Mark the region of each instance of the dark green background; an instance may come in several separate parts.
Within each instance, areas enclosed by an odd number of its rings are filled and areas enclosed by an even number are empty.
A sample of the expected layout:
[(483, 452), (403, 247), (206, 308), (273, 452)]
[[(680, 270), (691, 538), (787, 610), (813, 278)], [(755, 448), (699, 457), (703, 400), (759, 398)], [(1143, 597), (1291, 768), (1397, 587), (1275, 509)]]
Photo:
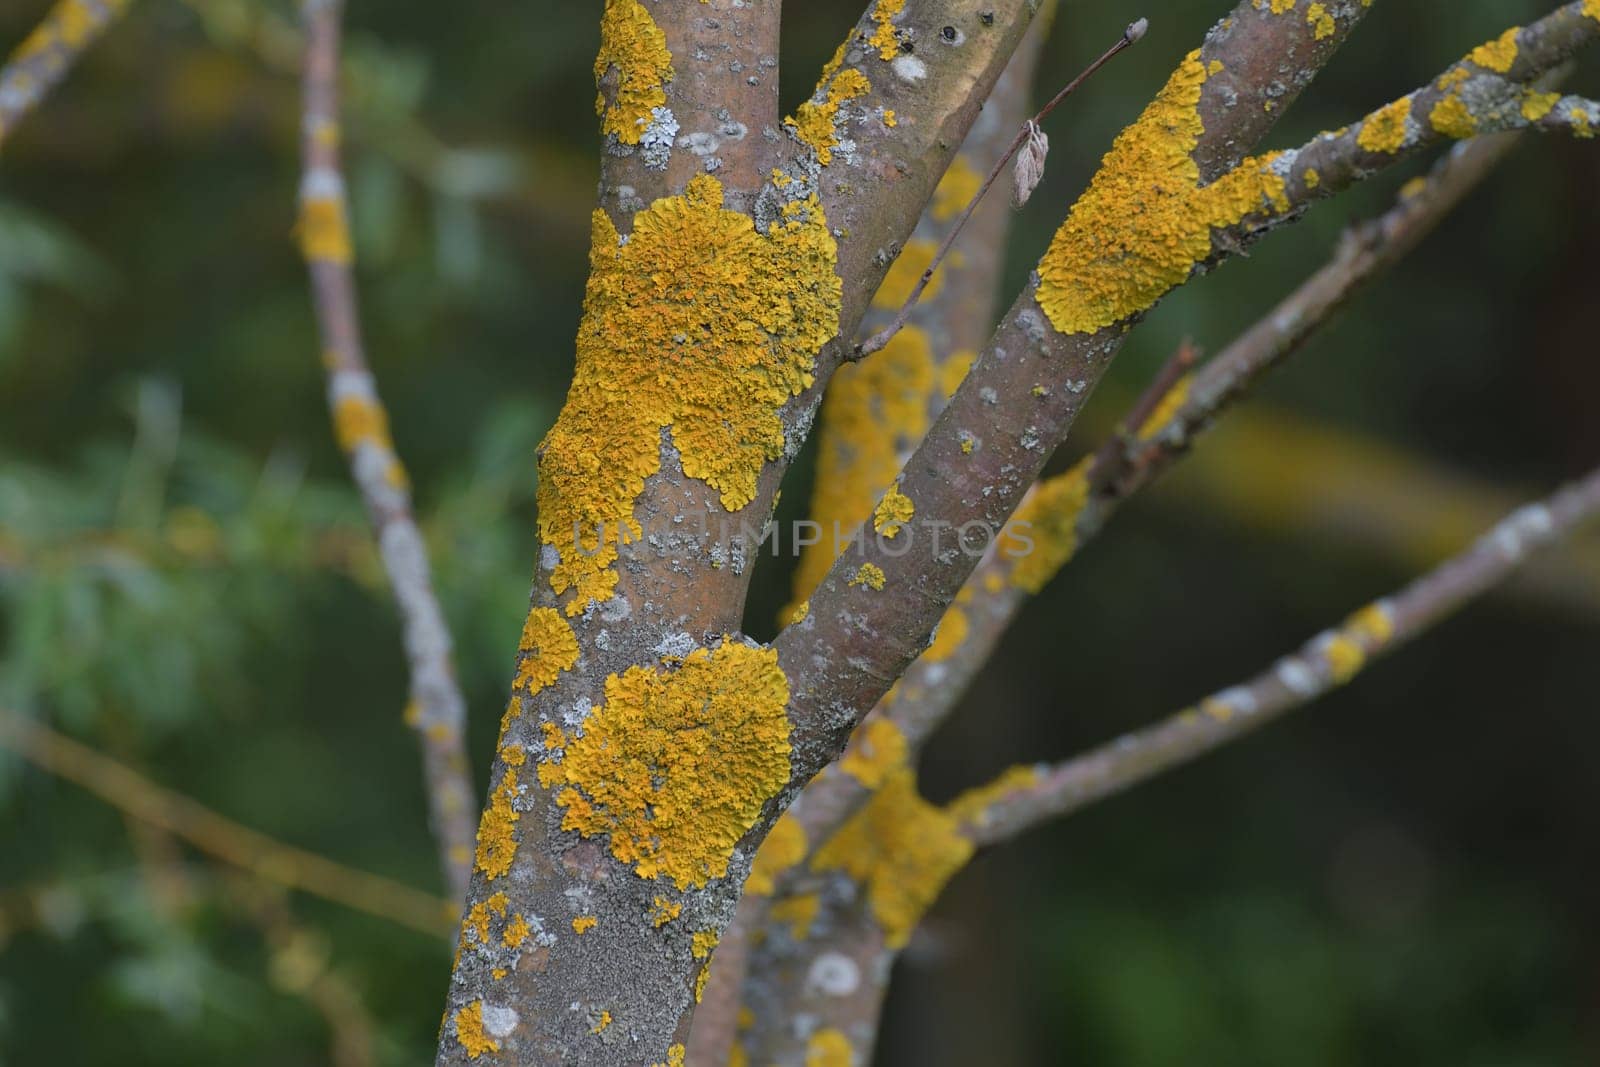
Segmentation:
[[(293, 15), (287, 4), (207, 3), (209, 24), (178, 0), (137, 0), (131, 14), (0, 154), (0, 703), (53, 723), (253, 827), (352, 864), (436, 888), (413, 741), (398, 719), (406, 694), (396, 623), (328, 427), (304, 275), (290, 240), (297, 175), (297, 86), (280, 62), (229, 39), (229, 7)], [(1225, 752), (984, 857), (956, 881), (901, 967), (878, 1060), (885, 1064), (1576, 1064), (1600, 1061), (1599, 732), (1594, 711), (1600, 599), (1520, 590), (1485, 601), (1311, 710)], [(363, 120), (351, 123), (349, 160), (368, 345), (417, 493), (460, 649), (481, 789), (533, 567), (533, 445), (555, 415), (570, 372), (598, 153), (591, 73), (599, 4), (358, 2), (348, 12)], [(1344, 428), (1501, 491), (1542, 492), (1600, 457), (1594, 312), (1600, 285), (1600, 146), (1532, 138), (1438, 234), (1253, 397), (1247, 408)], [(1183, 470), (1136, 504), (1031, 607), (924, 765), (927, 792), (942, 799), (1013, 761), (1062, 757), (1248, 675), (1331, 620), (1408, 577), (1418, 553), (1209, 506)], [(259, 928), (214, 892), (175, 912), (152, 904), (124, 820), (97, 800), (0, 756), (0, 1063), (301, 1065), (329, 1062), (324, 1023), (278, 983)], [(1042, 89), (1054, 90), (1140, 13), (1152, 17), (1150, 35), (1052, 118), (1050, 174), (1019, 221), (1005, 288), (1014, 291), (1106, 146), (1226, 7), (1216, 0), (1175, 0), (1141, 12), (1113, 3), (1067, 4), (1046, 53)], [(1389, 0), (1377, 9), (1271, 140), (1287, 147), (1417, 86), (1472, 46), (1549, 5), (1509, 0)], [(1346, 220), (1382, 210), (1419, 160), (1344, 197), (1165, 302), (1128, 344), (1106, 391), (1126, 398), (1186, 334), (1214, 352), (1327, 256)], [(365, 1000), (384, 1064), (430, 1057), (449, 961), (445, 945), (310, 898), (289, 905)], [(798, 103), (860, 7), (810, 0), (785, 20), (785, 105)], [(196, 509), (213, 518), (218, 559), (199, 566), (163, 546)], [(770, 564), (757, 574), (750, 631), (766, 636), (787, 575)], [(10, 48), (46, 10), (43, 0), (0, 4), (0, 47)], [(786, 512), (805, 501), (809, 454), (786, 486)], [(1600, 93), (1593, 56), (1569, 84)], [(422, 127), (463, 152), (443, 155), (414, 136)]]

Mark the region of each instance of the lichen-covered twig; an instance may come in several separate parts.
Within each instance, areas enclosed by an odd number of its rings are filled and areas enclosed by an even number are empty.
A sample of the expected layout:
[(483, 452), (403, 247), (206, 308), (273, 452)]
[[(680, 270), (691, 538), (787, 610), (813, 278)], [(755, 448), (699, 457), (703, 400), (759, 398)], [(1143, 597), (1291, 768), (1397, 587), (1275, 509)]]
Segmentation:
[(1593, 472), (1543, 501), (1523, 507), (1489, 530), (1468, 550), (1393, 595), (1367, 605), (1337, 627), (1324, 631), (1253, 679), (1218, 692), (1166, 720), (1117, 739), (1086, 754), (1047, 769), (1009, 773), (1005, 779), (957, 800), (953, 807), (973, 844), (984, 846), (1003, 841), (1047, 819), (1059, 817), (1194, 758), (1304, 705), (1354, 677), (1369, 661), (1413, 639), (1515, 571), (1529, 557), (1600, 514), (1600, 471)]
[(161, 787), (123, 765), (14, 711), (0, 708), (0, 746), (12, 750), (31, 763), (82, 788), (133, 817), (167, 831), (210, 856), (273, 883), (321, 897), (437, 937), (451, 928), (456, 909), (453, 903), (383, 877), (349, 868), (318, 855), (281, 843), (222, 816), (191, 799)]
[[(1325, 22), (1242, 4), (1183, 64), (1141, 119), (1121, 135), (1039, 266), (1038, 280), (1023, 293), (966, 380), (903, 470), (897, 488), (921, 515), (955, 532), (972, 531), (982, 549), (993, 540), (1051, 451), (1066, 436), (1089, 388), (1098, 380), (1129, 327), (1167, 292), (1298, 213), (1299, 207), (1340, 190), (1407, 153), (1450, 136), (1532, 125), (1543, 102), (1524, 113), (1530, 82), (1600, 35), (1600, 20), (1575, 1), (1516, 34), (1515, 56), (1503, 77), (1469, 58), (1419, 95), (1437, 106), (1465, 92), (1474, 126), (1433, 120), (1424, 131), (1408, 120), (1377, 143), (1385, 122), (1377, 113), (1346, 131), (1320, 137), (1298, 151), (1241, 159), (1237, 157), (1270, 123), (1238, 95), (1250, 85), (1230, 76), (1302, 48), (1325, 58), (1324, 42), (1337, 42), (1365, 9), (1355, 4), (1324, 9)], [(861, 551), (837, 562), (812, 598), (810, 616), (779, 634), (780, 657), (801, 694), (794, 707), (798, 735), (841, 741), (855, 720), (846, 710), (874, 703), (923, 647), (940, 614), (971, 573), (979, 555), (946, 538), (905, 546), (864, 539)], [(1291, 82), (1303, 85), (1314, 65)], [(800, 777), (818, 768), (796, 767)]]
[(0, 149), (20, 119), (33, 109), (65, 75), (81, 55), (128, 6), (129, 0), (59, 0), (42, 22), (10, 55), (0, 73)]
[(918, 796), (909, 769), (888, 770), (871, 802), (806, 865), (804, 891), (790, 894), (783, 910), (790, 928), (776, 922), (767, 931), (763, 970), (746, 985), (752, 1009), (742, 1048), (752, 1062), (801, 1067), (819, 1043), (855, 1050), (863, 1056), (871, 1048), (890, 969), (917, 923), (945, 885), (979, 849), (1005, 840), (1047, 819), (1056, 818), (1214, 748), (1350, 680), (1367, 662), (1411, 639), (1472, 598), (1510, 575), (1522, 562), (1600, 514), (1600, 470), (1546, 500), (1517, 511), (1480, 539), (1474, 547), (1389, 598), (1371, 604), (1244, 685), (1224, 690), (1172, 718), (1054, 767), (1016, 767), (939, 809)]
[[(977, 191), (984, 181), (981, 167), (1015, 140), (1014, 131), (1028, 112), (1035, 69), (1056, 10), (1053, 1), (1042, 6), (935, 192), (934, 197), (873, 300), (863, 325), (870, 330), (901, 308), (909, 308), (906, 326), (881, 353), (839, 370), (829, 387), (819, 420), (819, 470), (808, 515), (823, 530), (818, 542), (804, 548), (794, 582), (794, 601), (783, 614), (799, 612), (811, 588), (838, 553), (834, 532), (852, 529), (872, 513), (897, 470), (968, 369), (993, 317), (1001, 263), (1012, 216), (1003, 199), (984, 200)], [(769, 904), (786, 890), (781, 884), (745, 894), (721, 940), (688, 1044), (688, 1062), (722, 1063), (728, 1059), (744, 1004), (745, 964), (753, 952), (764, 951)], [(784, 835), (814, 819), (831, 830), (844, 816), (824, 821), (839, 776), (828, 774), (808, 784), (803, 801), (790, 811)], [(959, 255), (945, 259), (933, 294), (918, 303), (905, 300), (913, 277), (929, 277), (935, 248), (950, 248), (955, 231), (964, 225), (968, 239)], [(781, 853), (784, 840), (771, 845)]]
[(949, 254), (966, 223), (1006, 166), (1035, 135), (1043, 122), (1056, 107), (1115, 56), (1141, 39), (1148, 30), (1148, 21), (1141, 18), (1128, 26), (1118, 40), (1056, 94), (1029, 120), (1024, 123), (995, 163), (940, 244), (931, 261), (919, 277), (892, 320), (856, 347), (851, 358), (859, 359), (883, 349), (907, 322), (914, 307), (922, 297), (937, 270)]
[[(860, 714), (876, 702), (927, 645), (929, 634), (1056, 445), (1062, 440), (1133, 320), (1213, 254), (1212, 232), (1270, 202), (1260, 166), (1239, 160), (1367, 11), (1359, 3), (1333, 7), (1326, 26), (1242, 2), (1185, 61), (1143, 116), (1119, 137), (1089, 189), (1074, 207), (1035, 275), (901, 473), (897, 490), (911, 502), (923, 536), (898, 545), (893, 538), (862, 538), (860, 549), (837, 561), (812, 597), (808, 617), (781, 632), (775, 644), (797, 692), (791, 706), (800, 752), (837, 752)], [(1280, 72), (1257, 82), (1231, 74), (1258, 66)], [(803, 780), (821, 767), (797, 762), (796, 777)]]
[[(1033, 489), (1016, 516), (1035, 550), (1022, 556), (997, 546), (980, 562), (958, 599), (960, 638), (940, 657), (923, 656), (906, 671), (891, 715), (915, 749), (952, 710), (1026, 599), (1045, 585), (1091, 539), (1101, 532), (1119, 505), (1182, 458), (1195, 438), (1267, 371), (1294, 353), (1366, 284), (1398, 262), (1472, 190), (1511, 148), (1511, 134), (1467, 141), (1447, 155), (1422, 182), (1408, 185), (1392, 210), (1349, 231), (1332, 258), (1256, 324), (1191, 375), (1162, 377), (1131, 410), (1101, 448), (1065, 473), (1046, 479)], [(1167, 365), (1173, 373), (1182, 369), (1177, 359)]]
[(300, 195), (299, 244), (307, 263), (328, 378), (328, 398), (336, 433), (372, 522), (384, 565), (402, 615), (412, 697), (406, 716), (421, 740), (431, 826), (439, 847), (445, 881), (454, 900), (464, 899), (471, 866), (475, 802), (464, 744), (466, 709), (452, 663), (450, 634), (432, 585), (426, 547), (412, 515), (409, 481), (389, 433), (387, 416), (365, 357), (360, 333), (345, 192), (339, 153), (338, 82), (341, 0), (307, 0), (304, 6), (307, 51), (304, 70), (303, 173)]

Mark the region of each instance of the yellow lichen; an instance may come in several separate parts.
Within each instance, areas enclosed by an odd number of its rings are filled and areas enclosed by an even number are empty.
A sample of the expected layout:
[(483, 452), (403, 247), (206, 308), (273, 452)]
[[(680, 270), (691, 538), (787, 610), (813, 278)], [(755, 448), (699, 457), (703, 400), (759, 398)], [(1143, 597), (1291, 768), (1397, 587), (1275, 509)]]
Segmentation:
[(540, 538), (561, 555), (549, 578), (556, 593), (576, 592), (565, 608), (567, 615), (579, 614), (590, 600), (605, 601), (616, 585), (617, 540), (642, 536), (632, 510), (647, 478), (659, 470), (663, 431), (668, 431), (685, 473), (719, 491), (722, 507), (734, 512), (752, 502), (763, 463), (781, 456), (785, 439), (778, 408), (812, 382), (816, 353), (837, 331), (842, 284), (835, 270), (836, 247), (815, 197), (791, 203), (763, 234), (749, 217), (722, 208), (722, 186), (710, 175), (697, 175), (682, 196), (659, 200), (635, 216), (632, 234), (624, 246), (605, 213), (595, 212), (590, 276), (578, 339), (576, 372), (562, 413), (543, 443), (538, 494)]
[(998, 802), (1016, 793), (1028, 790), (1037, 785), (1041, 777), (1039, 768), (1032, 765), (1017, 765), (1009, 768), (987, 785), (968, 790), (957, 796), (949, 805), (947, 810), (958, 823), (965, 824), (980, 822), (986, 813)]
[(598, 918), (594, 916), (580, 916), (573, 919), (571, 923), (574, 932), (580, 936), (589, 930), (594, 928), (598, 923)]
[[(907, 242), (899, 256), (893, 262), (872, 299), (873, 306), (884, 309), (899, 310), (910, 296), (922, 275), (932, 263), (939, 247), (934, 241), (914, 239)], [(921, 300), (932, 300), (943, 287), (945, 265), (959, 266), (963, 260), (959, 252), (948, 254), (931, 277), (921, 296)]]
[(807, 936), (820, 908), (820, 897), (815, 893), (804, 893), (788, 897), (773, 903), (769, 912), (769, 918), (775, 924), (788, 926), (791, 938), (796, 941), (802, 940)]
[(904, 735), (898, 726), (886, 718), (874, 717), (864, 724), (839, 762), (839, 769), (870, 789), (879, 788), (890, 774), (905, 763), (907, 754), (907, 743)]
[(1535, 90), (1526, 90), (1523, 94), (1520, 111), (1525, 120), (1529, 122), (1537, 122), (1546, 117), (1561, 99), (1561, 94), (1556, 92), (1539, 92)]
[(1574, 136), (1583, 139), (1589, 139), (1595, 137), (1591, 117), (1585, 108), (1578, 106), (1573, 106), (1570, 110), (1570, 116)]
[(873, 563), (864, 563), (857, 570), (854, 576), (849, 579), (847, 584), (852, 587), (862, 586), (874, 590), (882, 590), (886, 583), (886, 576), (882, 569)]
[(790, 614), (788, 620), (789, 624), (797, 624), (804, 621), (808, 617), (810, 607), (808, 599), (800, 603)]
[(1113, 325), (1149, 308), (1213, 254), (1212, 230), (1234, 225), (1253, 214), (1286, 211), (1289, 207), (1284, 179), (1273, 171), (1274, 156), (1248, 158), (1224, 176), (1202, 187), (1199, 169), (1191, 155), (1205, 129), (1197, 108), (1207, 74), (1197, 51), (1190, 54), (1137, 121), (1120, 134), (1085, 193), (1078, 200), (1039, 264), (1038, 302), (1056, 329), (1067, 334), (1087, 334)]
[(936, 385), (930, 341), (922, 329), (909, 325), (894, 336), (885, 348), (861, 361), (841, 367), (830, 383), (822, 406), (818, 468), (809, 517), (820, 526), (820, 539), (802, 552), (793, 581), (794, 600), (785, 613), (793, 612), (814, 589), (845, 546), (845, 540), (872, 515), (874, 501), (899, 472), (904, 454), (920, 441), (927, 428)]
[(1308, 189), (1315, 189), (1319, 187), (1321, 180), (1319, 172), (1314, 168), (1307, 168), (1302, 176), (1305, 184)]
[(363, 444), (371, 444), (389, 451), (393, 448), (386, 415), (381, 405), (371, 398), (358, 394), (341, 396), (334, 406), (333, 419), (337, 441), (343, 451), (350, 454)]
[(469, 1057), (476, 1060), (481, 1054), (498, 1052), (500, 1047), (499, 1043), (490, 1038), (484, 1028), (482, 1017), (482, 1000), (474, 1000), (457, 1011), (454, 1020), (455, 1035)]
[(566, 743), (567, 739), (563, 730), (555, 723), (546, 721), (539, 724), (543, 737), (543, 746), (547, 751), (562, 748)]
[(1372, 113), (1363, 122), (1357, 138), (1358, 145), (1368, 152), (1394, 154), (1402, 148), (1407, 136), (1407, 123), (1411, 107), (1411, 97), (1403, 97)]
[(593, 1034), (600, 1034), (611, 1024), (613, 1017), (609, 1011), (602, 1009), (590, 1031)]
[(938, 369), (940, 391), (945, 398), (952, 397), (966, 376), (976, 358), (976, 352), (969, 349), (961, 349), (950, 354)]
[(325, 195), (303, 198), (296, 230), (303, 256), (308, 260), (347, 264), (352, 261), (352, 251), (343, 197)]
[(1366, 659), (1366, 655), (1360, 644), (1343, 634), (1333, 634), (1320, 649), (1330, 676), (1335, 685), (1341, 685), (1352, 679), (1362, 668)]
[(1600, 0), (1585, 0), (1581, 10), (1583, 14), (1600, 22)]
[(918, 921), (952, 875), (964, 865), (974, 851), (971, 842), (958, 832), (956, 819), (920, 798), (911, 769), (903, 766), (891, 774), (871, 798), (819, 851), (811, 864), (819, 871), (840, 870), (865, 886), (870, 906), (890, 948), (903, 947)]
[(1020, 554), (1012, 567), (1011, 580), (1014, 585), (1030, 593), (1038, 593), (1071, 558), (1077, 547), (1077, 519), (1088, 499), (1088, 473), (1090, 460), (1086, 458), (1065, 472), (1039, 483), (1016, 510), (1011, 525), (1032, 524), (1026, 533), (1032, 542), (1031, 550)]
[(893, 537), (903, 525), (909, 522), (914, 516), (914, 503), (910, 498), (899, 491), (898, 485), (893, 485), (886, 492), (875, 509), (873, 515), (873, 526), (875, 531)]
[(654, 927), (659, 928), (678, 917), (682, 910), (682, 905), (677, 902), (670, 901), (661, 896), (656, 896), (652, 902), (651, 911), (651, 920)]
[(945, 613), (937, 628), (932, 642), (921, 658), (931, 663), (939, 663), (948, 659), (965, 642), (969, 629), (969, 624), (966, 614), (960, 607), (952, 605)]
[[(853, 68), (838, 70), (836, 64), (830, 64), (812, 97), (800, 105), (793, 116), (785, 119), (785, 125), (792, 130), (799, 141), (814, 150), (819, 165), (828, 166), (833, 162), (833, 150), (841, 143), (837, 127), (838, 113), (845, 104), (870, 92), (871, 84), (865, 75)], [(842, 58), (843, 46), (835, 59)]]
[(1424, 192), (1428, 184), (1427, 176), (1416, 176), (1404, 183), (1401, 187), (1398, 195), (1401, 200), (1410, 200)]
[(1456, 94), (1452, 93), (1438, 101), (1431, 111), (1429, 120), (1434, 129), (1445, 136), (1462, 139), (1474, 136), (1477, 131), (1477, 123), (1464, 101)]
[(530, 612), (524, 626), (518, 648), (519, 660), (514, 686), (527, 690), (530, 695), (554, 683), (562, 670), (571, 670), (579, 658), (579, 647), (571, 627), (557, 610), (536, 606)]
[(654, 1064), (650, 1067), (685, 1067), (686, 1046), (682, 1044), (674, 1044), (669, 1047), (667, 1060), (663, 1063)]
[(485, 900), (472, 905), (463, 920), (462, 928), (463, 938), (470, 932), (474, 935), (474, 939), (477, 944), (488, 944), (491, 920), (496, 917), (505, 918), (509, 902), (505, 893), (497, 892)]
[(1481, 67), (1502, 74), (1510, 71), (1518, 55), (1517, 37), (1521, 30), (1519, 26), (1508, 29), (1497, 39), (1479, 46), (1471, 52), (1467, 58)]
[(502, 932), (502, 942), (506, 948), (518, 949), (531, 933), (531, 929), (526, 919), (519, 913), (512, 916)]
[(1137, 430), (1137, 435), (1140, 440), (1147, 441), (1154, 439), (1187, 402), (1191, 383), (1191, 376), (1186, 374), (1179, 379), (1161, 398), (1155, 409)]
[(702, 930), (694, 933), (691, 942), (691, 951), (694, 958), (698, 960), (706, 960), (711, 954), (720, 939), (720, 933), (714, 930)]
[(650, 124), (653, 109), (666, 104), (665, 84), (673, 78), (672, 60), (664, 35), (643, 5), (636, 0), (607, 0), (601, 22), (601, 47), (594, 64), (594, 77), (598, 86), (612, 67), (617, 71), (613, 103), (608, 108), (603, 90), (596, 97), (596, 114), (602, 117), (602, 134), (614, 134), (622, 144), (637, 145), (644, 130)]
[(506, 875), (509, 871), (517, 849), (515, 830), (520, 814), (513, 806), (513, 802), (519, 795), (518, 771), (514, 766), (507, 766), (500, 783), (492, 792), (489, 804), (483, 813), (477, 835), (475, 859), (477, 869), (491, 880)]
[(880, 59), (886, 61), (894, 59), (899, 51), (899, 43), (891, 21), (904, 9), (905, 0), (879, 0), (871, 16), (876, 28), (868, 39), (868, 44), (877, 50)]
[(776, 822), (757, 851), (744, 888), (746, 893), (764, 896), (770, 895), (775, 891), (778, 877), (801, 861), (806, 856), (807, 840), (804, 828), (793, 814), (786, 812)]
[(789, 778), (788, 684), (774, 649), (725, 640), (717, 649), (696, 648), (674, 669), (637, 666), (605, 679), (604, 702), (587, 719), (582, 737), (570, 742), (560, 765), (544, 764), (563, 811), (562, 828), (590, 837), (609, 833), (611, 853), (646, 878), (669, 877), (680, 890), (724, 876), (735, 845), (756, 821), (763, 805)]
[(1276, 15), (1281, 15), (1293, 9), (1296, 0), (1270, 0), (1269, 5), (1270, 11)]
[(1334, 18), (1322, 3), (1314, 2), (1308, 6), (1306, 17), (1307, 24), (1313, 27), (1314, 39), (1321, 40), (1333, 36), (1336, 31), (1336, 24)]
[(1381, 645), (1391, 640), (1394, 633), (1394, 623), (1392, 611), (1386, 604), (1379, 602), (1368, 605), (1355, 613), (1346, 620), (1343, 628), (1346, 633), (1361, 639), (1369, 645)]
[(981, 188), (984, 176), (970, 164), (965, 154), (958, 154), (952, 160), (936, 189), (929, 207), (932, 218), (941, 222), (953, 219), (964, 210)]
[(834, 1028), (825, 1028), (815, 1032), (807, 1043), (805, 1063), (805, 1067), (852, 1067), (854, 1054), (852, 1045), (844, 1033)]

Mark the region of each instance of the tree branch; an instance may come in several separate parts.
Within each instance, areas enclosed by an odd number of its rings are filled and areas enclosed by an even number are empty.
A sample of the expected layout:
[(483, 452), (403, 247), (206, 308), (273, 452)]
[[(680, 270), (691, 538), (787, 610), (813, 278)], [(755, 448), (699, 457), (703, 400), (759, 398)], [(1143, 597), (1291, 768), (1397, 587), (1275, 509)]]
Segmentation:
[(453, 899), (464, 900), (471, 869), (474, 799), (464, 742), (466, 710), (452, 662), (450, 633), (433, 589), (426, 546), (412, 516), (409, 480), (389, 434), (387, 416), (365, 358), (359, 326), (344, 182), (340, 162), (338, 85), (341, 1), (307, 0), (303, 138), (304, 170), (300, 195), (299, 243), (307, 263), (328, 377), (328, 399), (336, 432), (369, 515), (403, 621), (412, 702), (406, 714), (421, 742), (432, 829), (439, 846), (443, 873)]
[[(1282, 195), (1263, 176), (1269, 163), (1243, 163), (1222, 174), (1275, 118), (1366, 12), (1362, 4), (1335, 6), (1325, 26), (1271, 13), (1246, 1), (1189, 56), (1138, 122), (1123, 132), (1041, 263), (1041, 270), (1013, 306), (973, 369), (902, 471), (899, 487), (921, 519), (922, 539), (862, 538), (859, 551), (837, 560), (811, 601), (808, 618), (783, 630), (775, 644), (794, 691), (795, 781), (805, 781), (841, 749), (855, 723), (924, 648), (932, 629), (1076, 417), (1129, 327), (1156, 300), (1214, 254), (1212, 233)], [(1223, 73), (1262, 64), (1287, 69), (1290, 56), (1300, 58), (1272, 112), (1245, 105)], [(979, 534), (977, 546), (953, 543), (962, 530)], [(1232, 95), (1233, 106), (1216, 102), (1219, 94)]]
[(59, 0), (42, 22), (13, 52), (0, 72), (0, 148), (20, 120), (35, 107), (66, 74), (77, 60), (124, 11), (130, 0)]
[(179, 837), (210, 856), (248, 872), (265, 881), (302, 891), (384, 918), (435, 937), (451, 931), (455, 920), (456, 904), (377, 875), (355, 870), (304, 850), (288, 846), (215, 813), (191, 799), (164, 788), (90, 748), (10, 710), (0, 708), (0, 743), (35, 765), (82, 788), (133, 817)]
[(1268, 371), (1293, 354), (1366, 284), (1402, 260), (1487, 174), (1512, 148), (1512, 134), (1467, 141), (1443, 159), (1420, 185), (1409, 185), (1396, 205), (1384, 215), (1351, 228), (1329, 262), (1218, 355), (1188, 376), (1163, 382), (1131, 411), (1102, 448), (1066, 473), (1041, 481), (1017, 510), (1014, 529), (1034, 542), (1030, 553), (1020, 554), (1020, 542), (998, 545), (984, 556), (940, 626), (954, 628), (960, 637), (937, 644), (905, 671), (897, 696), (886, 712), (915, 750), (950, 713), (1030, 594), (1042, 588), (1087, 542), (1100, 533), (1120, 505), (1183, 457), (1196, 437)]
[(1218, 692), (1174, 716), (1040, 773), (1015, 773), (954, 801), (952, 808), (975, 845), (985, 846), (1004, 841), (1047, 819), (1059, 817), (1125, 789), (1247, 733), (1349, 681), (1373, 659), (1402, 646), (1513, 573), (1530, 555), (1551, 545), (1600, 513), (1600, 473), (1598, 469), (1543, 501), (1520, 508), (1485, 534), (1469, 549), (1390, 597), (1368, 604), (1338, 627), (1324, 631), (1250, 681)]

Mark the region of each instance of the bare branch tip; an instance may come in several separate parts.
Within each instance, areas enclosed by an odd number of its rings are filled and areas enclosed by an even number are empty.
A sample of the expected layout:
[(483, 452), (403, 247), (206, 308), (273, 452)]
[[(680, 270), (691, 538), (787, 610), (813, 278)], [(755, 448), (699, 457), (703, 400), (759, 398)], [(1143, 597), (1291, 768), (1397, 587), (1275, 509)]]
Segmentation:
[(1128, 25), (1124, 34), (1124, 41), (1129, 45), (1135, 44), (1145, 36), (1149, 27), (1149, 19), (1142, 17)]

